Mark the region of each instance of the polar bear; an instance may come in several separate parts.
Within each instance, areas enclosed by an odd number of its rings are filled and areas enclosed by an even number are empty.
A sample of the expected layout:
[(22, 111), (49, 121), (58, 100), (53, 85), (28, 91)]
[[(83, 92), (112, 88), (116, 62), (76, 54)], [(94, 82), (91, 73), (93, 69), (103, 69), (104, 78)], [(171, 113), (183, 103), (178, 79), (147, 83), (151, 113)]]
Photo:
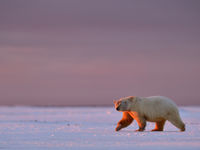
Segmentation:
[(155, 122), (156, 122), (156, 126), (154, 127), (156, 128), (151, 131), (163, 131), (164, 125), (166, 121), (167, 120), (173, 124), (175, 126), (181, 130), (179, 131), (185, 131), (185, 125), (181, 119), (179, 113), (178, 109), (176, 105), (173, 101), (166, 97), (162, 96), (142, 97), (131, 96), (129, 97), (122, 98), (119, 100), (114, 102), (116, 110), (119, 111), (123, 112), (123, 116), (121, 120), (119, 121), (115, 130), (117, 131), (130, 125), (134, 119), (137, 121), (139, 128), (137, 131), (145, 131), (146, 121)]

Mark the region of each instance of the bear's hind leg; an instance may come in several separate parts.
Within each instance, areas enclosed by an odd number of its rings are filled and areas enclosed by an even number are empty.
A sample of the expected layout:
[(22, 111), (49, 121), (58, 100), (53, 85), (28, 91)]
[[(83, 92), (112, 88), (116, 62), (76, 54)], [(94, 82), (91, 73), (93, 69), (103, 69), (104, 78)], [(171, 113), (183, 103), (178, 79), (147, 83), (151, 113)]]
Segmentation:
[(122, 118), (118, 123), (116, 128), (114, 129), (117, 131), (121, 130), (121, 129), (126, 127), (130, 125), (132, 123), (133, 119), (130, 115), (129, 112), (123, 112), (123, 117)]
[(178, 117), (174, 117), (170, 116), (168, 120), (170, 122), (175, 126), (181, 130), (179, 131), (185, 131), (185, 125), (180, 118), (181, 117), (176, 118)]
[(164, 125), (166, 121), (167, 120), (163, 120), (163, 121), (156, 122), (156, 124), (155, 129), (151, 130), (152, 131), (163, 131)]

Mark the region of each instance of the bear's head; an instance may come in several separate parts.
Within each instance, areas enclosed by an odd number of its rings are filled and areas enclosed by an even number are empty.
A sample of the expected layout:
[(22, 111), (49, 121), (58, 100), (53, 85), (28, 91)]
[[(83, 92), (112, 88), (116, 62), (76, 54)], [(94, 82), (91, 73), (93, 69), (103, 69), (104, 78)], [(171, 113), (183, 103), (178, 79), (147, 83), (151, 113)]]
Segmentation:
[(133, 110), (137, 99), (135, 98), (137, 97), (132, 96), (128, 97), (122, 98), (116, 101), (114, 101), (115, 107), (116, 110), (119, 111), (129, 111)]

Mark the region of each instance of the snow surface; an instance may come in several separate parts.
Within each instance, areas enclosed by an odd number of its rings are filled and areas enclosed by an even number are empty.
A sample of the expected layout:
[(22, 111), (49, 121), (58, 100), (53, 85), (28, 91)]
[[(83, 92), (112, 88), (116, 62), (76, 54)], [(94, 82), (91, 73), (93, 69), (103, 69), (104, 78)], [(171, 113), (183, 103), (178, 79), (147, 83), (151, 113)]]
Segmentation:
[(0, 149), (11, 150), (46, 150), (44, 149), (52, 150), (56, 150), (60, 149), (67, 150), (93, 149), (97, 150), (101, 149), (112, 150), (121, 149), (119, 150), (130, 149), (154, 149), (170, 149), (182, 150), (186, 149), (195, 150), (200, 150), (200, 107), (181, 107), (180, 110), (181, 116), (186, 125), (186, 132), (179, 132), (179, 130), (168, 122), (166, 123), (164, 132), (150, 132), (150, 130), (154, 128), (154, 123), (147, 123), (147, 127), (145, 132), (134, 132), (138, 127), (135, 121), (128, 127), (118, 132), (114, 130), (118, 121), (122, 118), (122, 113), (115, 111), (113, 107), (0, 107)]

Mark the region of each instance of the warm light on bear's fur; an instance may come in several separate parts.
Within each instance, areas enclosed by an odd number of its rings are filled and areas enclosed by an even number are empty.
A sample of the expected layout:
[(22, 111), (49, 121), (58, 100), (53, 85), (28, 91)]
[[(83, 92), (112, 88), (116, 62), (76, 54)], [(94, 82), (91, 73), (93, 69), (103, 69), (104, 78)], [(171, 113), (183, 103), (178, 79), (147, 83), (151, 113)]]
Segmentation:
[(180, 117), (178, 109), (176, 105), (173, 101), (166, 97), (161, 96), (143, 97), (139, 97), (129, 96), (131, 97), (126, 97), (114, 102), (116, 110), (119, 111), (123, 112), (123, 116), (121, 120), (119, 121), (115, 130), (117, 131), (130, 125), (134, 119), (137, 121), (139, 128), (137, 131), (144, 131), (146, 126), (146, 121), (155, 122), (156, 122), (156, 126), (154, 127), (156, 128), (151, 131), (163, 131), (164, 125), (166, 121), (167, 120), (182, 131), (185, 131), (185, 125), (182, 121)]

